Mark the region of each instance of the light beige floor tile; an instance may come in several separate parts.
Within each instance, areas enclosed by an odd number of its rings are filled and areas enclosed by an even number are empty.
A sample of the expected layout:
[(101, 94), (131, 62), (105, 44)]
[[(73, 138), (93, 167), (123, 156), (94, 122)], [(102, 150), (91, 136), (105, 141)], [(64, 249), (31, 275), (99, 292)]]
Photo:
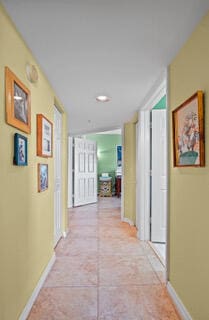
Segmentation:
[(67, 256), (74, 255), (78, 256), (85, 253), (96, 255), (98, 252), (98, 248), (97, 239), (95, 238), (76, 238), (72, 239), (69, 237), (60, 242), (56, 248), (56, 256)]
[(46, 288), (42, 289), (39, 295), (37, 300), (34, 305), (28, 318), (28, 320), (97, 320), (97, 288), (64, 288)]
[(82, 226), (75, 226), (72, 228), (71, 229), (69, 233), (69, 239), (80, 238), (87, 238), (98, 237), (98, 230), (97, 226), (88, 226), (90, 225), (85, 226), (81, 225)]
[(87, 219), (89, 218), (81, 218), (79, 219), (70, 219), (69, 224), (69, 228), (73, 228), (75, 226), (97, 226), (98, 224), (98, 219), (96, 218)]
[(97, 267), (97, 256), (81, 255), (82, 256), (65, 257), (57, 258), (57, 259), (49, 275), (48, 276), (44, 286), (47, 287), (83, 286), (94, 286), (98, 284)]
[(124, 256), (114, 255), (109, 256), (99, 256), (99, 281), (100, 285), (105, 286), (109, 286), (113, 285), (113, 286), (136, 285), (155, 284), (159, 284), (160, 282), (158, 278), (152, 268), (147, 258), (143, 256), (130, 256), (128, 255)]
[(166, 320), (180, 320), (168, 296), (164, 287), (160, 285), (156, 286), (142, 286), (106, 287), (101, 287), (99, 293), (99, 320)]
[(123, 287), (101, 287), (99, 291), (99, 320), (143, 320), (140, 315), (140, 307), (138, 303), (138, 299), (139, 293), (138, 287), (130, 286)]
[(138, 256), (145, 255), (143, 247), (139, 241), (139, 240), (133, 237), (118, 236), (118, 238), (105, 237), (101, 236), (103, 237), (100, 237), (99, 246), (99, 252), (104, 255), (108, 255), (112, 254), (117, 255), (126, 255), (128, 256), (133, 255)]

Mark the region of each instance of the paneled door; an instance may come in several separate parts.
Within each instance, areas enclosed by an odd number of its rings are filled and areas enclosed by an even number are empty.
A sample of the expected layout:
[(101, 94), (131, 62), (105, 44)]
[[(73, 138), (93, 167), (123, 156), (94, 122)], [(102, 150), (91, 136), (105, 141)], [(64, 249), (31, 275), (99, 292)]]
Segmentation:
[(55, 106), (54, 108), (54, 245), (56, 246), (57, 242), (58, 242), (62, 235), (62, 212), (61, 191), (61, 172), (62, 168), (61, 164), (62, 160), (61, 153), (61, 146), (62, 124), (62, 116), (61, 114)]
[(166, 109), (159, 110), (155, 109), (157, 110), (152, 110), (152, 186), (151, 217), (151, 241), (155, 242), (166, 243), (166, 221), (167, 199), (167, 155), (166, 132)]
[(96, 143), (97, 142), (79, 138), (74, 138), (74, 206), (84, 205), (87, 204), (97, 202), (97, 147)]

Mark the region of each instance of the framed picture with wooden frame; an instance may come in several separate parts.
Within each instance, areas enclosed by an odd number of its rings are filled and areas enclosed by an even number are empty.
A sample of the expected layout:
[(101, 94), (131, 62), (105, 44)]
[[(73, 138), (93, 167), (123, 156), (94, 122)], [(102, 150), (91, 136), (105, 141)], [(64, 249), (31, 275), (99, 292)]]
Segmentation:
[(48, 189), (48, 164), (40, 164), (39, 162), (38, 167), (38, 192), (42, 192)]
[(52, 122), (48, 120), (45, 116), (41, 114), (37, 114), (37, 156), (44, 157), (52, 157), (53, 155), (53, 126)]
[(25, 86), (9, 68), (5, 66), (5, 77), (6, 99), (6, 120), (8, 124), (26, 133), (31, 133), (31, 98), (29, 89)]
[(184, 102), (172, 112), (173, 122), (173, 139), (174, 161), (174, 167), (201, 167), (205, 166), (204, 134), (204, 114), (203, 95), (203, 91), (198, 91)]

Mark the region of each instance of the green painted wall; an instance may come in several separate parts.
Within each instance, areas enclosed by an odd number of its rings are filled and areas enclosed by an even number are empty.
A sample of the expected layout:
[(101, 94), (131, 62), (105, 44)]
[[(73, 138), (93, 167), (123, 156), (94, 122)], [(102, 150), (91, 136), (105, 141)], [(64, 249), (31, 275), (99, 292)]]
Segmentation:
[[(97, 142), (97, 149), (98, 163), (97, 161), (98, 167), (98, 178), (102, 173), (107, 172), (113, 177), (112, 181), (114, 186), (115, 172), (117, 167), (116, 160), (116, 146), (122, 144), (122, 136), (118, 134), (93, 134), (89, 135), (86, 135), (86, 139), (92, 140)], [(114, 192), (114, 187), (113, 190)]]
[[(169, 85), (170, 141), (170, 211), (169, 226), (170, 230), (169, 253), (169, 279), (172, 285), (194, 320), (204, 320), (209, 319), (209, 236), (208, 227), (209, 229), (209, 161), (208, 157), (209, 143), (209, 66), (209, 13), (198, 26), (171, 64), (169, 68)], [(201, 168), (173, 168), (172, 129), (172, 111), (198, 90), (203, 90), (205, 98), (204, 100), (205, 108), (205, 136), (206, 166)]]
[[(0, 320), (18, 320), (34, 289), (54, 253), (54, 158), (42, 158), (36, 156), (36, 113), (43, 113), (49, 120), (54, 121), (54, 102), (60, 107), (63, 116), (62, 163), (62, 174), (63, 182), (62, 186), (63, 230), (67, 227), (67, 200), (66, 196), (67, 158), (67, 138), (66, 115), (60, 103), (56, 100), (54, 92), (30, 51), (25, 44), (0, 4), (0, 41), (1, 45), (0, 56), (0, 168), (0, 251), (1, 255), (0, 272)], [(9, 67), (23, 83), (27, 86), (31, 93), (31, 134), (26, 134), (7, 124), (5, 120), (5, 66)], [(28, 167), (13, 166), (13, 139), (16, 132), (20, 133), (28, 138)], [(47, 163), (49, 167), (49, 189), (39, 194), (37, 190), (37, 163)], [(39, 77), (38, 83), (32, 84), (27, 80), (25, 67), (28, 62), (37, 66)]]
[(166, 96), (163, 96), (159, 102), (155, 105), (153, 109), (166, 109)]

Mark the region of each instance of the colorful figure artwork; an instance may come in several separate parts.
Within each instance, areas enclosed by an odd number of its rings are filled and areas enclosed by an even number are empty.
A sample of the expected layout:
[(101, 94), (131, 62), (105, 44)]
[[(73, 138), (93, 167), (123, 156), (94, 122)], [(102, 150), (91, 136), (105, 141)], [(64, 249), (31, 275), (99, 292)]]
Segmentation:
[(177, 166), (199, 166), (203, 165), (204, 161), (204, 154), (203, 123), (203, 113), (202, 94), (200, 91), (189, 99), (182, 105), (173, 112), (173, 120), (175, 141), (174, 156), (175, 156), (174, 161)]

